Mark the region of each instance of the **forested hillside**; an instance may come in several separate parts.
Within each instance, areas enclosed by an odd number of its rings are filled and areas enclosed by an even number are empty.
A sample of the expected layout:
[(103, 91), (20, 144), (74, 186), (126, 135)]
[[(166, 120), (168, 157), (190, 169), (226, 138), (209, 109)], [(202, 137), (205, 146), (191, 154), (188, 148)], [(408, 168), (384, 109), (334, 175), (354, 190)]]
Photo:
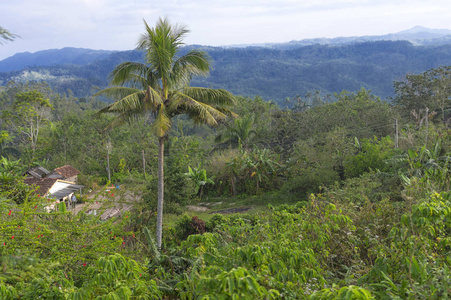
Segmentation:
[(18, 53), (1, 61), (0, 62), (0, 72), (5, 72), (21, 70), (27, 67), (40, 66), (49, 66), (63, 64), (85, 65), (99, 59), (103, 59), (110, 55), (113, 51), (87, 49), (66, 47), (62, 49), (56, 49), (39, 51), (35, 53)]
[[(85, 66), (56, 66), (29, 70), (23, 81), (9, 81), (0, 87), (0, 300), (150, 299), (333, 299), (449, 299), (451, 294), (451, 66), (443, 65), (423, 71), (418, 70), (447, 62), (451, 46), (415, 47), (406, 42), (375, 42), (336, 47), (310, 46), (286, 51), (256, 48), (242, 49), (207, 48), (215, 63), (214, 80), (194, 77), (207, 74), (211, 66), (206, 53), (191, 47), (178, 51), (186, 31), (161, 17), (153, 29), (146, 22), (138, 51), (119, 52)], [(391, 103), (365, 88), (368, 81), (385, 86), (389, 73), (398, 79), (389, 84), (395, 89)], [(263, 94), (271, 99), (234, 95), (222, 87), (244, 94)], [(407, 69), (417, 70), (418, 74), (401, 73)], [(293, 97), (289, 86), (297, 86)], [(99, 91), (109, 81), (112, 85)]]
[[(404, 41), (377, 41), (335, 46), (327, 45), (314, 45), (285, 50), (253, 47), (243, 48), (226, 48), (204, 47), (213, 59), (213, 70), (208, 78), (193, 78), (193, 85), (226, 89), (238, 95), (254, 97), (258, 95), (267, 100), (275, 101), (283, 105), (283, 101), (288, 97), (304, 96), (309, 92), (317, 90), (323, 95), (338, 93), (344, 90), (354, 91), (364, 87), (384, 99), (394, 95), (393, 81), (402, 79), (405, 74), (417, 74), (438, 66), (451, 64), (451, 45), (431, 46), (416, 46)], [(117, 64), (124, 61), (142, 61), (142, 53), (136, 51), (115, 52), (108, 57), (86, 65), (56, 65), (44, 67), (31, 67), (23, 71), (0, 73), (0, 84), (6, 84), (9, 80), (22, 81), (37, 81), (44, 80), (57, 92), (66, 94), (69, 89), (78, 97), (85, 97), (90, 95), (96, 90), (106, 87), (108, 75)], [(185, 47), (185, 51), (193, 47)]]
[[(165, 143), (165, 213), (162, 249), (155, 245), (158, 178), (157, 163), (159, 140), (150, 129), (155, 117), (145, 115), (130, 124), (106, 131), (114, 116), (94, 114), (106, 105), (96, 99), (57, 94), (44, 83), (11, 84), (1, 89), (0, 190), (0, 251), (3, 267), (0, 277), (0, 295), (2, 299), (97, 299), (108, 295), (124, 299), (195, 299), (205, 297), (216, 299), (341, 299), (346, 296), (352, 299), (444, 299), (450, 295), (449, 246), (451, 193), (449, 109), (451, 69), (444, 66), (397, 82), (394, 105), (390, 105), (365, 89), (337, 94), (327, 101), (312, 92), (313, 99), (293, 98), (288, 110), (259, 98), (238, 98), (231, 109), (238, 115), (215, 127), (195, 126), (184, 116), (176, 117)], [(49, 195), (44, 198), (24, 182), (23, 172), (37, 163), (49, 170), (69, 163), (80, 171), (79, 182), (85, 186), (83, 194), (78, 194), (77, 215)], [(132, 208), (105, 221), (102, 216), (109, 208), (132, 204)], [(39, 126), (39, 132), (32, 140), (28, 134), (30, 126)], [(49, 205), (56, 205), (57, 210), (48, 211)]]

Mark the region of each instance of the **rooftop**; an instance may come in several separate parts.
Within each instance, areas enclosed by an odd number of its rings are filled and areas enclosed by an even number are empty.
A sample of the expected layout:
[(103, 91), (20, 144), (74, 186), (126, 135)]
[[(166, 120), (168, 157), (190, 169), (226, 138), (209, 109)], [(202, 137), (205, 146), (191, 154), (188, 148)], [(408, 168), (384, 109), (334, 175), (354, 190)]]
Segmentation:
[(80, 171), (79, 171), (70, 165), (64, 165), (64, 166), (57, 168), (54, 169), (53, 172), (58, 174), (64, 177), (65, 178), (69, 178), (74, 176), (80, 174)]
[(44, 178), (28, 177), (24, 179), (24, 183), (28, 185), (34, 185), (38, 188), (36, 192), (39, 195), (43, 196), (47, 194), (50, 189), (55, 183), (58, 179), (50, 178)]

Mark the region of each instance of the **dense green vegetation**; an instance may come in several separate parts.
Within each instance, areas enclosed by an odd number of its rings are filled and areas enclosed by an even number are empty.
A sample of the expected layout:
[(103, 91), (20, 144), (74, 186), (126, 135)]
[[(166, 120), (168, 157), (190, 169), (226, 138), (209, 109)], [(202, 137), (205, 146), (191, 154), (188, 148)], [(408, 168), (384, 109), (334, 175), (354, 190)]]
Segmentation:
[[(97, 113), (113, 107), (93, 97), (76, 98), (73, 94), (58, 94), (45, 83), (10, 83), (0, 88), (1, 121), (0, 126), (0, 299), (434, 299), (447, 299), (450, 293), (451, 202), (450, 183), (451, 142), (449, 125), (450, 77), (449, 67), (440, 67), (395, 83), (397, 93), (392, 104), (383, 101), (373, 93), (361, 87), (326, 97), (320, 92), (287, 99), (285, 108), (257, 97), (237, 97), (231, 109), (238, 116), (222, 120), (215, 128), (194, 123), (178, 109), (171, 116), (171, 134), (155, 135), (151, 128), (158, 120), (158, 114), (133, 112), (130, 124), (110, 129), (117, 116)], [(37, 163), (50, 169), (69, 163), (80, 170), (79, 180), (91, 194), (77, 195), (86, 204), (77, 215), (59, 203), (57, 211), (45, 209), (54, 201), (36, 193), (36, 189), (24, 184), (23, 171)], [(156, 242), (158, 190), (158, 153), (164, 154), (164, 221), (161, 249)], [(131, 194), (138, 199), (132, 209), (107, 220), (101, 218), (101, 211), (128, 200)], [(36, 129), (36, 125), (26, 119), (39, 120), (39, 133), (29, 137), (27, 128)], [(210, 208), (207, 213), (188, 210), (187, 205)], [(112, 181), (108, 181), (107, 155), (109, 160)], [(150, 91), (136, 91), (144, 100)], [(91, 213), (88, 205), (96, 205), (98, 214)], [(169, 109), (164, 102), (158, 109)], [(223, 213), (241, 210), (245, 213)]]
[[(282, 106), (285, 99), (319, 90), (323, 95), (339, 93), (343, 90), (356, 91), (363, 87), (373, 92), (384, 99), (395, 95), (393, 81), (402, 79), (406, 74), (419, 74), (429, 69), (451, 64), (451, 44), (432, 46), (415, 46), (406, 41), (377, 41), (338, 45), (312, 45), (287, 49), (250, 47), (244, 48), (201, 47), (212, 57), (213, 65), (211, 76), (204, 78), (193, 78), (193, 85), (214, 88), (223, 88), (235, 94), (250, 97), (261, 96), (266, 100), (276, 101)], [(23, 82), (30, 81), (47, 81), (54, 91), (63, 94), (70, 90), (78, 97), (84, 97), (93, 93), (93, 89), (104, 89), (108, 83), (107, 75), (119, 64), (126, 61), (144, 62), (141, 51), (114, 52), (105, 59), (100, 59), (84, 66), (55, 64), (48, 66), (31, 66), (22, 71), (0, 73), (0, 84), (4, 85), (11, 80)], [(197, 46), (187, 46), (184, 51), (188, 51)], [(72, 63), (71, 55), (66, 63)]]

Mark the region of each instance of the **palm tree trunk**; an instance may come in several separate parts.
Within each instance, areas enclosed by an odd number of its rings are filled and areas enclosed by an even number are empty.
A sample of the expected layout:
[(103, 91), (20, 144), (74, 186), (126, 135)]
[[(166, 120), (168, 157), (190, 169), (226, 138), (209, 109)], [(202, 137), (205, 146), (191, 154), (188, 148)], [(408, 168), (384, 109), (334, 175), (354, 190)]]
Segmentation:
[(164, 189), (164, 137), (159, 137), (159, 142), (158, 165), (158, 195), (157, 218), (156, 234), (157, 242), (157, 247), (161, 250), (162, 240), (162, 233), (163, 211)]

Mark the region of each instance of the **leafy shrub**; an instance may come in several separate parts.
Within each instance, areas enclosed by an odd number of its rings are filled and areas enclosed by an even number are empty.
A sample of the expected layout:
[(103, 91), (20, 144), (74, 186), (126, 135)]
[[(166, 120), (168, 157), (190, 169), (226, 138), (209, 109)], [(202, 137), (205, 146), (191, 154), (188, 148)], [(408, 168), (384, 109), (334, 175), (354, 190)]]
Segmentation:
[(4, 284), (5, 283), (0, 283), (0, 298), (6, 300), (18, 299), (17, 298), (17, 292), (16, 290), (13, 286)]
[(375, 299), (371, 292), (361, 287), (355, 286), (347, 286), (340, 288), (334, 285), (332, 288), (329, 288), (318, 291), (311, 295), (310, 300), (339, 300), (343, 299), (352, 300), (368, 300)]
[(187, 215), (184, 215), (177, 223), (175, 229), (176, 229), (176, 233), (179, 239), (181, 240), (185, 240), (189, 235), (196, 234), (201, 234), (205, 233), (206, 229), (206, 226), (204, 221), (200, 219), (196, 216), (194, 216), (190, 219)]
[(356, 177), (371, 170), (387, 171), (389, 166), (384, 161), (393, 155), (393, 141), (388, 137), (383, 138), (379, 141), (375, 136), (374, 139), (363, 139), (359, 142), (356, 138), (356, 147), (358, 152), (355, 155), (347, 157), (344, 162), (345, 174), (346, 178)]
[(146, 273), (138, 263), (119, 254), (116, 254), (99, 258), (95, 264), (87, 269), (87, 274), (89, 279), (84, 282), (83, 286), (70, 294), (68, 299), (143, 299), (159, 299), (161, 295), (154, 280), (149, 280)]
[(46, 299), (65, 300), (68, 293), (72, 292), (74, 289), (73, 282), (65, 278), (63, 274), (58, 274), (58, 276), (46, 276), (38, 277), (34, 278), (31, 282), (24, 284), (18, 284), (17, 286), (20, 291), (21, 299), (31, 300), (40, 299)]
[(299, 197), (305, 196), (311, 193), (317, 193), (321, 191), (323, 187), (326, 187), (332, 185), (336, 182), (340, 182), (340, 178), (338, 172), (329, 168), (323, 167), (317, 168), (309, 168), (301, 171), (300, 174), (289, 180), (282, 188), (282, 192), (285, 192), (298, 195)]
[[(279, 296), (279, 292), (276, 290), (268, 290), (259, 284), (255, 278), (255, 275), (244, 268), (239, 267), (239, 268), (228, 271), (224, 271), (216, 275), (202, 277), (199, 281), (195, 282), (194, 290), (185, 291), (180, 294), (182, 299), (190, 299), (194, 298), (213, 299), (275, 299)], [(183, 281), (178, 286), (184, 287)]]
[(214, 214), (212, 218), (206, 222), (206, 231), (211, 232), (220, 227), (227, 222), (227, 219), (221, 214)]
[(367, 201), (373, 202), (381, 201), (385, 199), (389, 199), (393, 201), (398, 201), (402, 200), (401, 193), (403, 189), (400, 178), (396, 175), (388, 173), (376, 172), (372, 172), (363, 174), (359, 177), (347, 179), (341, 185), (337, 184), (328, 188), (328, 189), (324, 191), (324, 197), (335, 203), (362, 205)]

